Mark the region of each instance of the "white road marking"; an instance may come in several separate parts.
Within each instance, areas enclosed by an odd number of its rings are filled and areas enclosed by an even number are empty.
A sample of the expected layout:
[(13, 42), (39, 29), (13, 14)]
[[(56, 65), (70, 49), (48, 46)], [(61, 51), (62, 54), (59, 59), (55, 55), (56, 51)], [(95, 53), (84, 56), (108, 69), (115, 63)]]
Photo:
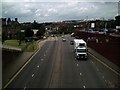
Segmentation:
[(23, 89), (24, 90), (26, 89), (26, 85)]
[(86, 88), (85, 84), (83, 87)]
[(32, 77), (34, 77), (34, 74), (32, 74)]
[(92, 60), (91, 63), (94, 63)]
[(41, 59), (42, 62), (44, 59)]
[(17, 78), (17, 76), (23, 69), (32, 59), (39, 51), (41, 49), (38, 49), (32, 56), (23, 66), (23, 67), (20, 68), (20, 69), (10, 80), (3, 88), (3, 89), (7, 87), (15, 78), (16, 76)]
[(80, 64), (77, 64), (77, 68), (79, 65)]
[(104, 76), (101, 77), (104, 78)]
[(98, 67), (97, 70), (98, 71), (99, 71)]
[(36, 66), (39, 68), (39, 65)]
[(82, 74), (83, 73), (80, 73), (80, 77)]
[(3, 89), (7, 87), (17, 76), (23, 69), (24, 68), (25, 68), (25, 67), (32, 59), (40, 50), (42, 48), (40, 47), (39, 46), (43, 46), (47, 40), (44, 40), (40, 42), (42, 43), (38, 45), (38, 48), (34, 54), (32, 56), (23, 66), (23, 67), (21, 67), (19, 71), (13, 76), (3, 88)]

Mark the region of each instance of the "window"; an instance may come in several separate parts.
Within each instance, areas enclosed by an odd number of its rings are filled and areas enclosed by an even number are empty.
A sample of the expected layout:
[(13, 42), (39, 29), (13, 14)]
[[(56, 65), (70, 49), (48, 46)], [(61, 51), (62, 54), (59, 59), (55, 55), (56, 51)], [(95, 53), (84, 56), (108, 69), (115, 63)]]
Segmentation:
[(86, 52), (86, 49), (77, 49), (77, 52)]
[(85, 46), (85, 44), (84, 43), (80, 43), (79, 46)]

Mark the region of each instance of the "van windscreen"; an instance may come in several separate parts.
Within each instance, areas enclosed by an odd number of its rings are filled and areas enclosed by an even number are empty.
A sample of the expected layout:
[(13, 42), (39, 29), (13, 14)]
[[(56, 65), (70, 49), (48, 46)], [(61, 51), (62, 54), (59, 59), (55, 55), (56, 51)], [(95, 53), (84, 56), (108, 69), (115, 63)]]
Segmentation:
[(85, 44), (84, 43), (80, 43), (79, 46), (85, 46)]

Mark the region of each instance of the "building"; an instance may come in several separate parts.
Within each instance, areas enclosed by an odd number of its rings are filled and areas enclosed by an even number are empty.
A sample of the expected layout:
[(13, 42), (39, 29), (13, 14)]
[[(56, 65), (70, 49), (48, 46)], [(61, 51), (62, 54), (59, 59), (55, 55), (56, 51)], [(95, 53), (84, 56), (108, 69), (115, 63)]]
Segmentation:
[(19, 23), (17, 18), (14, 19), (16, 20), (11, 20), (11, 18), (6, 19), (8, 18), (2, 18), (2, 32), (5, 33), (5, 34), (8, 39), (15, 38), (16, 38), (16, 34), (19, 29), (20, 31), (21, 26), (20, 28), (20, 23)]

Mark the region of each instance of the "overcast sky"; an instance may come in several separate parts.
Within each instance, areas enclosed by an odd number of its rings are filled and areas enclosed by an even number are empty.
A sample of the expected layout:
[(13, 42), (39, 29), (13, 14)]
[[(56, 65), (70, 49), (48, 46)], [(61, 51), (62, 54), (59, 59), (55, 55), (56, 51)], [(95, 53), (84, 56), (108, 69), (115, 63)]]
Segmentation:
[(11, 19), (18, 18), (19, 22), (33, 22), (35, 19), (38, 22), (52, 22), (56, 21), (71, 20), (91, 19), (100, 18), (110, 19), (114, 19), (115, 17), (118, 13), (118, 1), (116, 0), (100, 0), (102, 1), (94, 0), (75, 0), (63, 0), (59, 1), (51, 0), (47, 0), (43, 2), (42, 0), (41, 1), (37, 0), (20, 0), (22, 1), (16, 0), (17, 1), (11, 0), (6, 0), (2, 1), (2, 17), (11, 18)]

